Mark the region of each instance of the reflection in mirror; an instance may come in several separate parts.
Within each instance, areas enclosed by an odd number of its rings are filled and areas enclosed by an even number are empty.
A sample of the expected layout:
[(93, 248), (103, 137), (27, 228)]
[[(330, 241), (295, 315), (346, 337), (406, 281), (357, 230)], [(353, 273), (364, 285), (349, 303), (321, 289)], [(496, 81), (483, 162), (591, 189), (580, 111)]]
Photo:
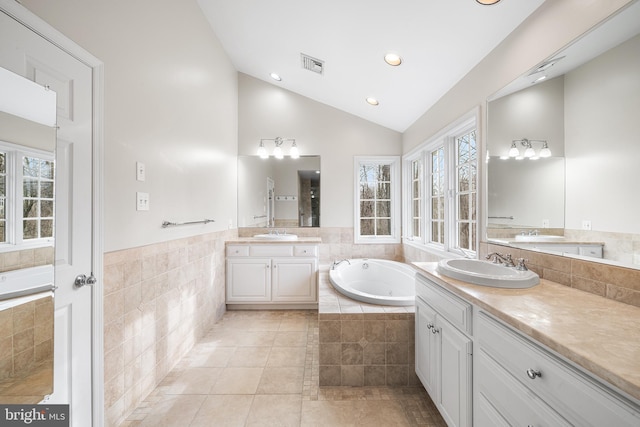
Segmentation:
[(297, 227), (320, 227), (320, 156), (302, 156), (297, 159), (288, 158), (280, 159), (271, 158), (263, 159), (257, 156), (238, 156), (238, 227), (272, 227), (276, 228)]
[(56, 116), (55, 93), (0, 67), (0, 91), (3, 95), (0, 105), (0, 326), (0, 404), (39, 403), (53, 392), (54, 282), (54, 220)]
[[(488, 103), (487, 149), (489, 158), (488, 177), (487, 239), (492, 242), (574, 256), (585, 256), (592, 260), (601, 257), (606, 262), (640, 269), (640, 224), (637, 220), (640, 204), (637, 194), (637, 160), (640, 156), (640, 146), (636, 124), (640, 109), (640, 2), (634, 2), (624, 10), (499, 92)], [(550, 166), (547, 159), (500, 160), (508, 155), (512, 140), (524, 138), (548, 140), (551, 151), (559, 164), (564, 162), (564, 175)], [(562, 235), (563, 240), (547, 236)]]

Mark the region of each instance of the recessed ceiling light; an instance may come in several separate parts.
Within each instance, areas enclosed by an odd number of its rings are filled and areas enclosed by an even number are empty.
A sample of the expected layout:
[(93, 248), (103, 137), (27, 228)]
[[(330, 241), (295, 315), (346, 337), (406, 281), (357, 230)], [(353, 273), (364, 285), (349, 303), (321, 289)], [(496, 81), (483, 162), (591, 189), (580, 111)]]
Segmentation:
[(373, 106), (378, 106), (379, 104), (378, 100), (375, 98), (371, 97), (367, 97), (366, 100), (366, 102)]
[(399, 66), (402, 62), (402, 58), (397, 54), (393, 53), (389, 53), (384, 56), (384, 58), (385, 62), (390, 65), (393, 66)]
[(272, 73), (270, 74), (271, 78), (272, 78), (277, 81), (281, 81), (282, 80), (280, 76), (276, 73)]
[(548, 76), (544, 75), (542, 76), (541, 76), (536, 79), (535, 79), (533, 83), (537, 83), (546, 79), (547, 77)]
[(486, 5), (492, 5), (497, 3), (501, 0), (476, 0), (479, 4)]

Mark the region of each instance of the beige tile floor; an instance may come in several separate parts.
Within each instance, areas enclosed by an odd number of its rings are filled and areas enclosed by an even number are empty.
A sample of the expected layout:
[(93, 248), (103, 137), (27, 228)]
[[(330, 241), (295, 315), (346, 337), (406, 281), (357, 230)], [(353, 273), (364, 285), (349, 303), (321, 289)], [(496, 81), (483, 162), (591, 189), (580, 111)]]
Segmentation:
[(317, 311), (229, 311), (122, 424), (122, 427), (145, 426), (174, 426), (178, 427), (225, 426), (423, 426), (443, 427), (447, 426), (422, 387), (318, 387), (318, 330)]

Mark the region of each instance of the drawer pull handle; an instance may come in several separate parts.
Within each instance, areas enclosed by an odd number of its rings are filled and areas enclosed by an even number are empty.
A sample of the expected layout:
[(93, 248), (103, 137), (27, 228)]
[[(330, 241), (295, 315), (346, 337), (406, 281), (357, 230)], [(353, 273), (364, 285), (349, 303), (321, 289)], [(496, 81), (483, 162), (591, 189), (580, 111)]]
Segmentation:
[(540, 371), (537, 371), (533, 369), (529, 369), (526, 371), (529, 378), (533, 380), (534, 379), (537, 377), (541, 377), (542, 375)]

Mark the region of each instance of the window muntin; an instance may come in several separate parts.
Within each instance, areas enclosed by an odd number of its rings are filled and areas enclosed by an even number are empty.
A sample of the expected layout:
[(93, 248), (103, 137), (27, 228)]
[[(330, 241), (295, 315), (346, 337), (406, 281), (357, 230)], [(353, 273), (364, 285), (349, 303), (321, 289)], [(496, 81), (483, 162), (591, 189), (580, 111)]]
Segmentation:
[(5, 243), (7, 240), (7, 217), (6, 213), (7, 201), (7, 152), (0, 152), (0, 243)]
[(423, 209), (422, 204), (422, 163), (420, 159), (411, 161), (411, 230), (410, 234), (412, 238), (420, 238), (422, 234), (421, 226), (422, 220), (422, 213)]
[(431, 222), (430, 242), (435, 243), (440, 245), (444, 245), (445, 222), (445, 199), (446, 191), (445, 187), (446, 183), (445, 179), (446, 175), (445, 162), (445, 151), (443, 146), (442, 146), (431, 152), (431, 183), (431, 192), (430, 197), (431, 203), (431, 207), (430, 224)]
[(399, 241), (399, 174), (399, 157), (356, 157), (355, 161), (356, 181), (355, 230), (355, 237), (356, 243), (382, 243)]
[(476, 250), (476, 242), (477, 224), (476, 217), (477, 183), (477, 150), (476, 133), (475, 130), (455, 138), (456, 187), (455, 192), (456, 201), (455, 205), (457, 213), (455, 222), (457, 231), (455, 244), (458, 248), (475, 252)]
[(22, 185), (23, 225), (23, 230), (22, 235), (24, 241), (44, 238), (53, 238), (54, 197), (54, 162), (51, 160), (46, 160), (31, 156), (22, 156), (22, 175), (23, 181)]

